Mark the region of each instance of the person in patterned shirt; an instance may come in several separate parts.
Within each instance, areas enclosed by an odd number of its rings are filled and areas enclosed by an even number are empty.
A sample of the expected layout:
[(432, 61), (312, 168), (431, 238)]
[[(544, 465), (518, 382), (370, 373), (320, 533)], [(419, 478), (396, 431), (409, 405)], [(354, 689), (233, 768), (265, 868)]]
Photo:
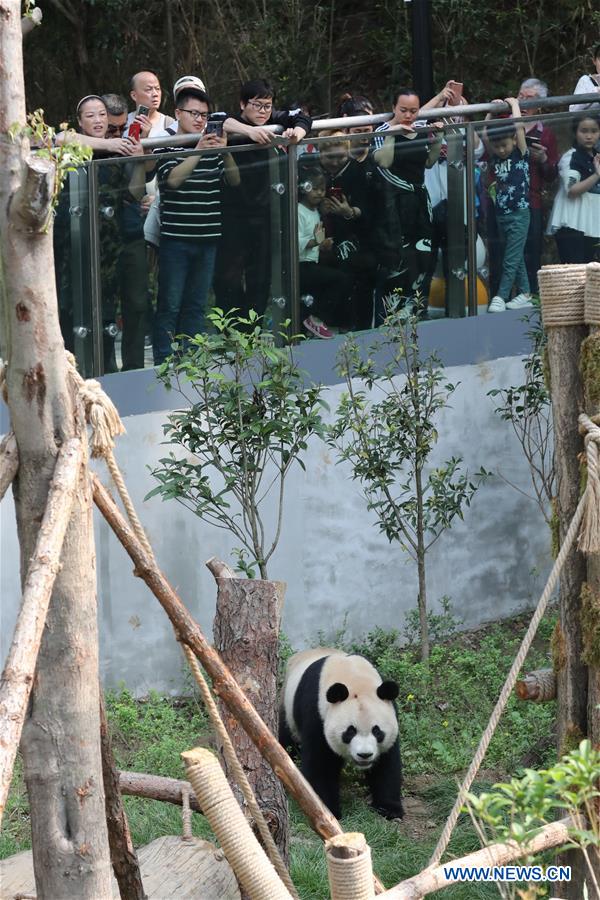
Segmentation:
[[(483, 140), (487, 150), (492, 177), (489, 190), (494, 203), (497, 224), (505, 245), (500, 282), (497, 293), (489, 303), (488, 312), (492, 313), (532, 306), (531, 295), (524, 253), (530, 222), (529, 190), (530, 186), (529, 152), (523, 124), (519, 122), (512, 124), (502, 124), (486, 128), (483, 133)], [(518, 119), (522, 115), (517, 98), (505, 98), (511, 109), (511, 116)], [(511, 300), (513, 285), (518, 294)], [(489, 112), (485, 119), (489, 119), (493, 116)]]

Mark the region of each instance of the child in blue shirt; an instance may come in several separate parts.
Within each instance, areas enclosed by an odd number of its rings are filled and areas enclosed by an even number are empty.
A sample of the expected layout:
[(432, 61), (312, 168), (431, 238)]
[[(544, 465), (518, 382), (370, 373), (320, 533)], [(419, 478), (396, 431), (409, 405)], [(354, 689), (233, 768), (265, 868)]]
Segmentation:
[[(490, 193), (494, 202), (497, 226), (505, 244), (501, 278), (497, 293), (489, 303), (488, 312), (492, 313), (532, 306), (531, 295), (524, 255), (530, 221), (529, 194), (529, 156), (523, 124), (518, 123), (505, 125), (499, 124), (485, 129), (482, 136), (488, 153), (491, 174)], [(515, 98), (507, 98), (506, 102), (511, 106), (511, 116), (516, 118), (521, 116), (519, 104)], [(513, 284), (518, 294), (511, 300)], [(490, 119), (493, 114), (488, 114), (485, 119)]]

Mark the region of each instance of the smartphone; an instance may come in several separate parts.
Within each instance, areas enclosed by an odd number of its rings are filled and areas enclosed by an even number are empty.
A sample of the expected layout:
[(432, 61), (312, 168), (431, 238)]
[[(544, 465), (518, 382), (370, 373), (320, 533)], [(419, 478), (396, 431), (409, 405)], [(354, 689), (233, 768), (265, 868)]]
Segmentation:
[[(133, 121), (129, 128), (127, 137), (135, 141), (139, 141), (141, 132), (141, 127), (140, 123)], [(136, 111), (136, 116), (141, 115), (148, 116), (149, 112), (150, 112), (149, 108), (141, 104), (140, 104)]]
[(453, 105), (460, 106), (460, 100), (463, 94), (464, 85), (462, 82), (458, 82), (451, 80), (450, 83), (453, 94)]
[(331, 186), (333, 187), (328, 188), (327, 192), (327, 196), (341, 202), (343, 201), (343, 192), (341, 187)]
[(205, 135), (211, 134), (215, 134), (219, 138), (223, 136), (223, 122), (218, 120), (214, 120), (207, 122), (205, 130)]
[(525, 139), (528, 146), (536, 147), (541, 149), (543, 145), (541, 143), (540, 139), (534, 136), (526, 135)]

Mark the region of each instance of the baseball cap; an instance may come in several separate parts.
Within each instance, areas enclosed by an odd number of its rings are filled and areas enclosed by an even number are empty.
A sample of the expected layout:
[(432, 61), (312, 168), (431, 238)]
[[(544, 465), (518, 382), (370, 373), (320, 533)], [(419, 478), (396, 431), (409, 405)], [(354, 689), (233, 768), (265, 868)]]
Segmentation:
[(185, 89), (194, 89), (207, 93), (204, 82), (198, 77), (191, 75), (186, 75), (179, 78), (175, 83), (173, 87), (173, 97), (176, 102), (180, 92)]

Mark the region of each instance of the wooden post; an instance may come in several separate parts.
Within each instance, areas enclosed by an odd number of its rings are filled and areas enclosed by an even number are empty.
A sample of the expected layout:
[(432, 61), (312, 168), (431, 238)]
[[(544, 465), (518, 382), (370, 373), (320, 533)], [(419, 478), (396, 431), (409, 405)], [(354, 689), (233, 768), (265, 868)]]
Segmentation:
[[(38, 900), (75, 897), (79, 900), (107, 900), (112, 894), (110, 862), (102, 781), (98, 703), (98, 642), (91, 489), (86, 467), (81, 467), (61, 554), (61, 567), (55, 580), (38, 657), (35, 679), (22, 731), (21, 751), (30, 806), (33, 858)], [(13, 485), (23, 586), (38, 536), (59, 451), (70, 438), (85, 437), (85, 412), (70, 381), (59, 321), (53, 263), (52, 216), (56, 171), (53, 161), (32, 152), (25, 134), (8, 137), (9, 131), (26, 125), (20, 0), (0, 0), (0, 271), (0, 351), (6, 363), (5, 387), (20, 463)]]
[[(189, 782), (167, 777), (127, 771), (120, 771), (118, 774), (120, 794), (125, 795), (136, 796), (170, 803), (176, 805), (182, 806), (182, 791), (190, 789)], [(193, 791), (189, 794), (190, 808), (197, 812), (202, 812)]]
[(18, 469), (18, 453), (15, 435), (11, 432), (5, 436), (0, 444), (0, 502), (15, 477)]
[(111, 739), (107, 721), (103, 694), (100, 692), (100, 718), (103, 779), (105, 794), (105, 804), (109, 843), (112, 864), (122, 900), (145, 900), (146, 897), (142, 882), (137, 855), (134, 848), (119, 786), (119, 776), (113, 756)]
[[(271, 732), (277, 734), (278, 707), (277, 702), (278, 644), (285, 585), (281, 582), (223, 577), (216, 577), (217, 589), (216, 613), (213, 628), (214, 644), (225, 664)], [(246, 774), (274, 840), (286, 865), (289, 861), (289, 827), (287, 798), (282, 784), (235, 716), (221, 703), (221, 713), (239, 760)], [(243, 809), (244, 803), (242, 793), (232, 780), (233, 792)], [(231, 781), (225, 758), (220, 747), (221, 760), (226, 773)]]
[[(542, 312), (548, 336), (548, 358), (554, 431), (557, 495), (556, 512), (559, 522), (559, 544), (563, 540), (579, 501), (581, 486), (580, 457), (583, 445), (578, 426), (578, 414), (583, 405), (583, 388), (579, 365), (581, 345), (589, 329), (583, 324), (583, 304), (585, 285), (585, 266), (550, 266), (541, 268), (539, 275)], [(554, 667), (557, 681), (557, 743), (559, 756), (578, 746), (587, 733), (587, 668), (582, 659), (583, 645), (581, 622), (581, 595), (586, 576), (586, 563), (583, 554), (574, 546), (567, 557), (560, 576), (559, 603), (559, 618), (553, 640)], [(559, 863), (572, 866), (572, 880), (559, 886), (565, 900), (581, 900), (585, 875), (584, 857), (579, 851), (571, 850), (561, 856)]]
[[(589, 668), (588, 691), (588, 736), (596, 749), (600, 749), (600, 553), (589, 554), (587, 561), (587, 584), (583, 599), (583, 614), (585, 619), (584, 640), (584, 656)], [(583, 378), (584, 406), (586, 413), (598, 423), (600, 412), (600, 265), (594, 264), (587, 267), (586, 299), (586, 317), (590, 323), (590, 334), (583, 343), (581, 349), (581, 369)]]
[[(284, 784), (288, 793), (294, 798), (307, 816), (312, 827), (321, 837), (326, 838), (343, 833), (340, 825), (305, 779), (254, 709), (218, 654), (208, 642), (176, 593), (151, 557), (146, 552), (107, 491), (96, 476), (92, 476), (95, 503), (134, 563), (136, 574), (144, 580), (167, 614), (179, 638), (191, 648), (201, 662), (212, 681), (214, 691), (236, 717)], [(374, 875), (376, 894), (384, 890), (381, 882)]]
[(49, 492), (47, 505), (39, 532), (34, 553), (30, 561), (25, 581), (21, 606), (13, 637), (0, 682), (0, 733), (2, 737), (0, 744), (0, 822), (3, 814), (12, 776), (12, 771), (34, 678), (38, 655), (49, 604), (56, 576), (60, 568), (59, 561), (64, 537), (69, 521), (83, 456), (82, 440), (75, 438), (64, 444), (59, 454)]

